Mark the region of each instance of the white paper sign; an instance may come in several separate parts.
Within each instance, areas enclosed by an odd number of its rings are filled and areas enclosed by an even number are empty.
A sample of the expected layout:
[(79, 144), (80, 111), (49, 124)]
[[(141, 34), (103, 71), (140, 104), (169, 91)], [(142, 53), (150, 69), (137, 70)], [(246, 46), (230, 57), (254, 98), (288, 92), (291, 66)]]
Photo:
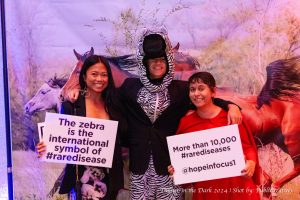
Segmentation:
[(175, 171), (174, 176), (174, 181), (176, 185), (179, 184), (189, 183), (237, 176), (241, 176), (241, 171), (245, 166), (245, 162), (240, 137), (238, 127), (237, 125), (226, 126), (217, 128), (209, 129), (201, 131), (167, 137), (168, 146), (172, 165), (173, 165)]
[(115, 143), (118, 123), (117, 121), (97, 119), (93, 118), (75, 116), (51, 113), (46, 113), (44, 128), (38, 130), (43, 132), (42, 139), (46, 145), (46, 152), (41, 159), (48, 162), (66, 163), (85, 165), (111, 168), (112, 164)]
[(40, 142), (42, 139), (43, 141), (43, 131), (45, 124), (46, 123), (42, 122), (37, 124), (38, 126), (38, 132)]

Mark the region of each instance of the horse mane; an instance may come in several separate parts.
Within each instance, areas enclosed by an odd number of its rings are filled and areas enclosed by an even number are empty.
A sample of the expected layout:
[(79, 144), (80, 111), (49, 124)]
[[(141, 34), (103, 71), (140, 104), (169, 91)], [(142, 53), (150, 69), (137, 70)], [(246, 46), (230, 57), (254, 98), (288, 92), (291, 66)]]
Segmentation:
[(51, 78), (47, 81), (45, 82), (52, 88), (54, 88), (58, 86), (60, 88), (62, 88), (66, 83), (68, 79), (66, 77), (58, 78), (57, 79), (56, 75), (52, 78)]
[[(113, 57), (105, 56), (106, 59), (111, 63), (112, 63), (118, 67), (118, 69), (122, 70), (126, 72), (135, 72), (136, 71), (138, 67), (138, 63), (136, 57), (137, 56), (133, 54), (130, 54), (126, 55)], [(179, 47), (179, 42), (173, 49), (174, 56), (174, 60), (178, 63), (187, 63), (192, 66), (194, 70), (200, 69), (200, 65), (197, 59), (192, 56), (189, 55), (178, 51)], [(130, 73), (129, 75), (133, 75), (134, 74)]]
[(271, 99), (284, 100), (284, 97), (294, 97), (300, 90), (300, 56), (296, 56), (288, 59), (283, 59), (275, 61), (269, 64), (266, 69), (267, 73), (267, 80), (262, 89), (257, 99), (257, 107), (260, 108), (264, 105), (262, 104), (270, 105)]
[(194, 68), (193, 69), (193, 70), (197, 70), (200, 69), (200, 64), (196, 58), (187, 54), (180, 52), (177, 50), (178, 51), (174, 51), (174, 60), (178, 63), (187, 63)]
[(135, 55), (131, 54), (127, 54), (129, 55), (117, 56), (105, 56), (105, 57), (109, 62), (113, 64), (119, 69), (125, 72), (126, 73), (130, 74), (131, 76), (133, 75), (128, 72), (133, 71), (137, 68), (137, 61), (135, 57)]

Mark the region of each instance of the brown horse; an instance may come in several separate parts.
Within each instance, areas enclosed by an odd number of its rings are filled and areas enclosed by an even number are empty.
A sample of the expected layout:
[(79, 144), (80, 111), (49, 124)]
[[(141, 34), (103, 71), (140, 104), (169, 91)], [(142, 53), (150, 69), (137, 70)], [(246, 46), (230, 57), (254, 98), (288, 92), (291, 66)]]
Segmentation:
[(267, 66), (267, 80), (260, 93), (259, 96), (253, 96), (239, 97), (233, 94), (221, 92), (219, 93), (219, 97), (233, 101), (241, 107), (244, 118), (243, 120), (245, 121), (255, 137), (259, 139), (260, 143), (265, 144), (273, 142), (279, 146), (282, 150), (290, 155), (294, 163), (294, 167), (292, 171), (272, 184), (271, 178), (266, 176), (267, 180), (272, 185), (273, 193), (277, 191), (285, 184), (300, 174), (300, 103), (300, 57), (295, 57), (290, 59), (280, 60), (273, 62)]
[[(111, 57), (105, 56), (110, 64), (111, 69), (113, 74), (114, 80), (116, 87), (117, 87), (121, 86), (125, 79), (129, 77), (133, 77), (134, 75), (130, 73), (125, 70), (121, 69), (121, 67), (126, 68), (130, 68), (129, 66), (133, 65), (135, 62), (133, 58), (131, 58), (131, 55), (123, 55), (125, 56)], [(68, 91), (71, 89), (80, 87), (79, 86), (79, 76), (83, 63), (88, 56), (94, 55), (94, 50), (91, 46), (91, 50), (81, 55), (75, 49), (73, 50), (78, 62), (77, 62), (68, 79), (66, 83), (61, 90), (60, 96), (63, 98), (67, 96), (66, 91)]]
[(175, 65), (175, 71), (180, 72), (193, 71), (199, 69), (200, 69), (200, 65), (198, 61), (193, 57), (191, 56), (178, 51), (180, 46), (180, 45), (178, 42), (177, 44), (173, 49)]
[[(111, 66), (111, 69), (113, 74), (114, 80), (116, 87), (120, 87), (126, 78), (130, 77), (134, 77), (137, 70), (137, 61), (134, 55), (131, 54), (122, 56), (115, 57), (111, 57), (105, 56), (108, 60)], [(175, 79), (182, 80), (188, 80), (189, 76), (199, 69), (200, 65), (196, 59), (188, 55), (178, 51), (179, 47), (179, 43), (173, 48), (174, 55), (175, 69)], [(66, 97), (66, 92), (74, 88), (79, 87), (79, 74), (83, 64), (84, 60), (89, 56), (94, 55), (94, 50), (92, 46), (90, 51), (88, 51), (82, 55), (73, 50), (76, 57), (78, 61), (71, 73), (66, 84), (64, 86), (61, 91), (61, 98)]]

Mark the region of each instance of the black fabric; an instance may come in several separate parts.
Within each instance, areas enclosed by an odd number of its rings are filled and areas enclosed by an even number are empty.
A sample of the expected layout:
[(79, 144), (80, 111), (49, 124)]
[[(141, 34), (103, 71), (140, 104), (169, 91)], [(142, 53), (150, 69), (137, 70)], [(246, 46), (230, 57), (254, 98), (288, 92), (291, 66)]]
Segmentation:
[[(121, 151), (121, 147), (120, 136), (125, 130), (120, 127), (126, 127), (126, 122), (123, 118), (122, 113), (118, 113), (117, 110), (116, 104), (113, 105), (115, 106), (109, 105), (108, 109), (108, 113), (111, 120), (119, 121), (118, 130), (115, 147), (113, 160), (112, 167), (109, 171), (107, 178), (108, 186), (108, 192), (105, 199), (111, 199), (111, 200), (115, 199), (119, 189), (124, 188), (123, 164), (122, 156)], [(64, 194), (69, 193), (72, 189), (76, 189), (76, 165), (71, 164), (67, 164), (64, 171), (64, 176), (60, 187), (59, 194)], [(86, 111), (85, 100), (84, 96), (80, 95), (78, 99), (74, 104), (68, 101), (64, 102), (63, 101), (61, 113), (64, 114), (73, 115), (76, 113), (77, 116), (81, 116), (86, 117)], [(83, 174), (85, 167), (86, 166), (78, 165), (78, 174), (80, 179)]]
[(75, 187), (76, 199), (78, 200), (82, 199), (81, 190), (81, 183), (78, 181), (76, 181)]
[(162, 57), (166, 56), (165, 49), (166, 51), (166, 45), (165, 41), (161, 35), (157, 34), (150, 34), (145, 37), (143, 43), (143, 50), (145, 54), (144, 58), (147, 59), (151, 59), (155, 58)]

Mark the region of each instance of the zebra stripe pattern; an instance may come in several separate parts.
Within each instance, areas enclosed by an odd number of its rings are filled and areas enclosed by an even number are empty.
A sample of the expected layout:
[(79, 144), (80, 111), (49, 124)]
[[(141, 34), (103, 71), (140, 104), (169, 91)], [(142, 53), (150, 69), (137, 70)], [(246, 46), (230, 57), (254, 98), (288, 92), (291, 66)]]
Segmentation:
[(165, 109), (169, 106), (170, 102), (170, 98), (168, 92), (168, 90), (162, 91), (163, 92), (153, 93), (149, 92), (144, 86), (139, 92), (137, 101), (153, 124), (155, 121)]
[(139, 175), (132, 173), (131, 172), (130, 191), (130, 198), (133, 200), (182, 200), (183, 198), (183, 192), (182, 188), (179, 187), (174, 185), (173, 180), (167, 175), (160, 175), (156, 174), (153, 163), (153, 159), (151, 154), (149, 164), (147, 171), (143, 175)]
[[(138, 64), (138, 71), (140, 79), (144, 87), (141, 88), (137, 96), (137, 101), (153, 124), (159, 116), (170, 104), (170, 99), (168, 91), (168, 87), (172, 81), (174, 76), (174, 65), (173, 52), (171, 44), (167, 35), (166, 30), (162, 29), (159, 31), (151, 31), (149, 30), (144, 33), (139, 41), (138, 46), (137, 56)], [(143, 46), (143, 42), (145, 37), (150, 34), (154, 34), (154, 33), (162, 36), (165, 41), (166, 45), (166, 54), (168, 66), (168, 70), (161, 83), (157, 84), (152, 83), (148, 78), (147, 73), (146, 66), (143, 65), (143, 60), (144, 54), (142, 46)]]

